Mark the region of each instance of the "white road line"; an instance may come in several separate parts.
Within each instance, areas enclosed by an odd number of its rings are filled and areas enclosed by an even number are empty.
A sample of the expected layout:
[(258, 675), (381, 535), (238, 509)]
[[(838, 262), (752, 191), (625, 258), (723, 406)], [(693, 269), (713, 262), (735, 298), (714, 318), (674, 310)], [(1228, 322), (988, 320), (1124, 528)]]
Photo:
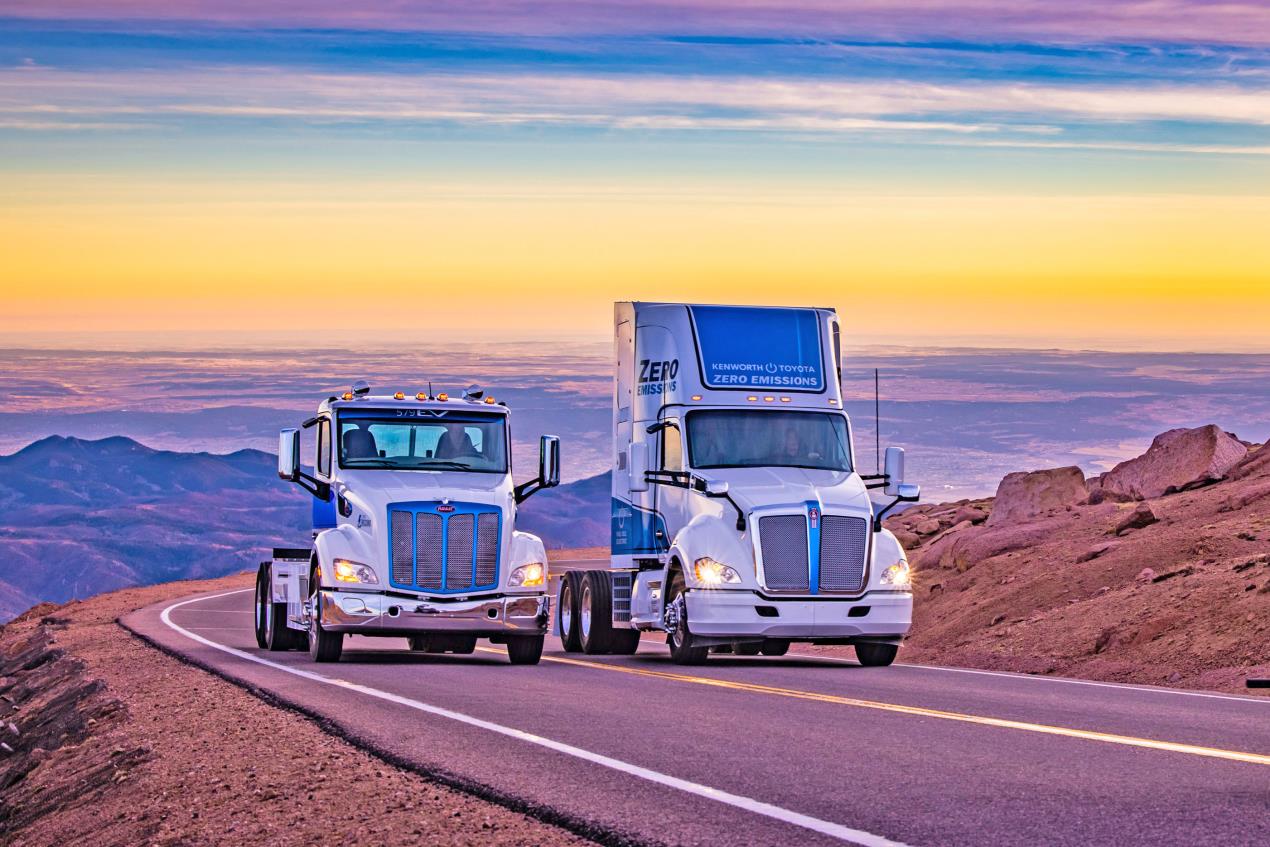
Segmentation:
[(255, 590), (248, 588), (205, 597), (198, 597), (175, 603), (165, 608), (160, 616), (165, 625), (193, 641), (248, 661), (315, 682), (362, 694), (495, 733), (557, 752), (658, 784), (721, 803), (863, 847), (906, 847), (900, 842), (812, 817), (757, 800), (672, 776), (534, 734), (370, 687), (279, 664), (248, 652), (225, 646), (190, 631), (172, 622), (170, 612), (189, 604)]

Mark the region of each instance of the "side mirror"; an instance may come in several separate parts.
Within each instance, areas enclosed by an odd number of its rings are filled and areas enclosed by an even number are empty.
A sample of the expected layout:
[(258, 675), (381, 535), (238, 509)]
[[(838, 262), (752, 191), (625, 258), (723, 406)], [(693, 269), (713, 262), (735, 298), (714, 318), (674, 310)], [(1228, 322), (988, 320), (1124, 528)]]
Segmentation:
[(300, 477), (300, 433), (298, 429), (282, 429), (279, 434), (278, 463), (278, 475), (281, 479), (293, 482), (298, 481)]
[(648, 449), (646, 444), (642, 442), (636, 442), (628, 445), (628, 460), (627, 464), (629, 477), (628, 489), (632, 492), (642, 492), (647, 491), (649, 486), (646, 476), (648, 469)]
[(727, 495), (729, 491), (729, 486), (728, 482), (720, 480), (711, 480), (706, 482), (705, 489), (706, 495), (712, 497), (721, 497)]
[(906, 501), (916, 501), (920, 499), (920, 485), (916, 484), (902, 484), (898, 486), (897, 495), (899, 499)]
[(541, 487), (546, 488), (558, 486), (560, 481), (560, 440), (557, 436), (549, 435), (543, 435), (540, 440), (539, 470), (538, 475)]
[(899, 490), (903, 483), (905, 470), (905, 454), (903, 448), (889, 447), (885, 450), (884, 471), (886, 478), (884, 493), (889, 496), (896, 497), (901, 496)]

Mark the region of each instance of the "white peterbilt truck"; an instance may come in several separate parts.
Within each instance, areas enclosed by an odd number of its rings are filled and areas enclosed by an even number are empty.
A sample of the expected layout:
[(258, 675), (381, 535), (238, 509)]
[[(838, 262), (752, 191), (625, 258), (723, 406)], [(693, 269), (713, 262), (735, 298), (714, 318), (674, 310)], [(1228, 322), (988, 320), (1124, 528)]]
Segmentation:
[[(567, 652), (632, 653), (637, 649), (641, 632), (664, 632), (675, 663), (700, 664), (711, 651), (782, 656), (793, 642), (853, 645), (862, 665), (890, 665), (911, 623), (912, 596), (906, 552), (881, 522), (884, 513), (901, 502), (918, 500), (919, 487), (903, 483), (903, 450), (887, 449), (884, 474), (862, 475), (857, 469), (849, 420), (842, 401), (840, 327), (834, 310), (622, 302), (615, 304), (614, 465), (612, 475), (610, 569), (566, 573), (560, 581), (556, 627)], [(876, 510), (867, 492), (882, 487), (892, 501)]]
[(516, 506), (534, 492), (559, 484), (559, 438), (541, 437), (538, 477), (517, 487), (511, 477), (509, 409), (473, 385), (459, 396), (425, 393), (372, 396), (365, 381), (348, 391), (325, 400), (302, 428), (313, 432), (316, 459), (311, 475), (300, 468), (300, 429), (282, 429), (279, 440), (278, 475), (313, 494), (313, 543), (310, 549), (275, 549), (273, 559), (260, 565), (256, 586), (256, 640), (263, 650), (307, 649), (315, 662), (339, 661), (345, 636), (406, 637), (412, 651), (472, 653), (479, 637), (505, 644), (512, 664), (538, 664), (549, 620), (546, 554), (539, 537), (515, 530)]

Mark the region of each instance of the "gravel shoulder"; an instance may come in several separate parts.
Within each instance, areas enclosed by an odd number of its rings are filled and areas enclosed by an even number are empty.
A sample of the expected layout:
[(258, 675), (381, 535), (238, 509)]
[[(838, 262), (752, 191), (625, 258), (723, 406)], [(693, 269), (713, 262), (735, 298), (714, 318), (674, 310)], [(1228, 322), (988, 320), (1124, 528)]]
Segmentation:
[(40, 605), (0, 630), (0, 843), (19, 845), (204, 845), (228, 843), (295, 844), (563, 845), (591, 843), (565, 830), (394, 766), (326, 732), (311, 719), (268, 703), (243, 689), (152, 648), (115, 623), (119, 616), (150, 604), (199, 592), (251, 587), (250, 574), (214, 580), (181, 582), (121, 591), (62, 606)]

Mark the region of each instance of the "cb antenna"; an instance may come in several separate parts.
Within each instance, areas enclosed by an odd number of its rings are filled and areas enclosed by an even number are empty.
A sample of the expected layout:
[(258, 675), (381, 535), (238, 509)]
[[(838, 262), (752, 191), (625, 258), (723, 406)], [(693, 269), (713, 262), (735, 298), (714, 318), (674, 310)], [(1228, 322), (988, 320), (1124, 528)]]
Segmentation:
[(879, 379), (879, 370), (875, 368), (875, 451), (876, 473), (881, 474), (880, 422), (880, 402)]

